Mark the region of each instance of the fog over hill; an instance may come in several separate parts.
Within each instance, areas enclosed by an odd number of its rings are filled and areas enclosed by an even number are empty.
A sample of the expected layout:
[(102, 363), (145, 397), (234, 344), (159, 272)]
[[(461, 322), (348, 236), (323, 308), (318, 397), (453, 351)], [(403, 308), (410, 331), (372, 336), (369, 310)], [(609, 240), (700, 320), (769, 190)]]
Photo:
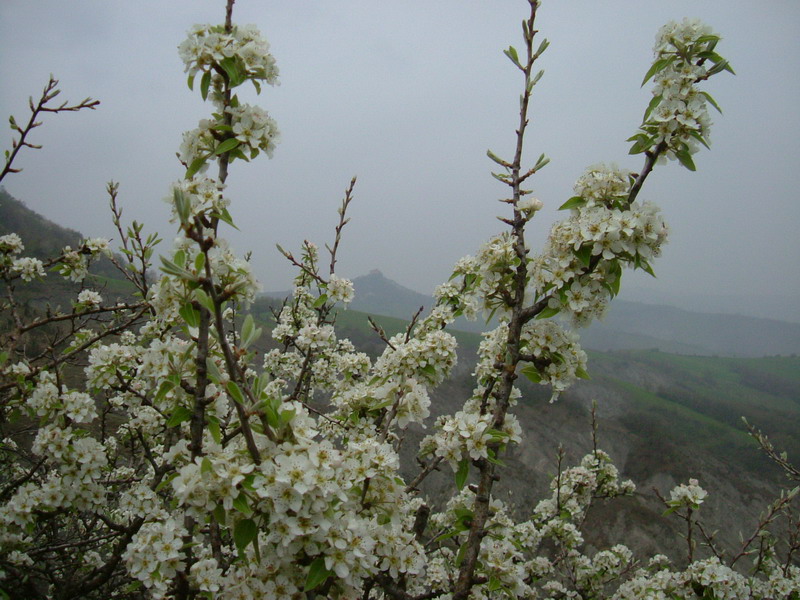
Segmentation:
[[(605, 319), (580, 332), (583, 346), (595, 350), (652, 349), (678, 354), (733, 356), (747, 357), (800, 354), (800, 324), (770, 319), (728, 314), (696, 312), (675, 307), (616, 299), (612, 303)], [(386, 277), (377, 269), (353, 280), (356, 294), (350, 308), (367, 313), (409, 319), (422, 306), (428, 311), (433, 303), (432, 298), (405, 287)], [(462, 318), (455, 323), (456, 328), (469, 331), (482, 331), (488, 327), (482, 322), (469, 322)], [(285, 292), (268, 295), (284, 296), (289, 292)]]

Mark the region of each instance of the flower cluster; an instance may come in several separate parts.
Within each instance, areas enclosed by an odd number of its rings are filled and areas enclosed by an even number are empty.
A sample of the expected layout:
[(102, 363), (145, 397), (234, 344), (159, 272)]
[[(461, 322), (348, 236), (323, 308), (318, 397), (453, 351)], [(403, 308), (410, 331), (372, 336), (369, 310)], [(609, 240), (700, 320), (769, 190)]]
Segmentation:
[(222, 26), (197, 25), (189, 31), (189, 36), (179, 47), (179, 53), (189, 74), (189, 86), (193, 88), (195, 76), (202, 72), (200, 87), (203, 98), (210, 96), (217, 109), (212, 119), (202, 119), (197, 128), (184, 134), (179, 157), (186, 167), (188, 175), (205, 172), (211, 157), (223, 154), (231, 161), (237, 159), (252, 160), (262, 151), (271, 157), (279, 135), (275, 121), (261, 108), (240, 102), (236, 95), (230, 95), (231, 90), (249, 80), (260, 93), (262, 82), (272, 85), (277, 82), (278, 71), (274, 58), (269, 52), (269, 45), (255, 26), (234, 26), (227, 30)]
[(20, 237), (15, 233), (0, 236), (0, 273), (4, 278), (12, 276), (20, 276), (26, 283), (38, 278), (43, 278), (46, 274), (41, 260), (31, 257), (21, 257), (17, 256), (24, 250), (24, 245)]
[(694, 509), (698, 509), (707, 495), (706, 491), (700, 487), (696, 479), (690, 479), (688, 484), (682, 484), (674, 488), (670, 493), (670, 499), (669, 504), (673, 507), (686, 507)]
[(529, 263), (529, 271), (537, 297), (550, 294), (550, 308), (556, 311), (563, 310), (570, 314), (576, 324), (587, 325), (591, 320), (603, 317), (609, 301), (618, 292), (623, 265), (653, 272), (649, 262), (659, 256), (669, 233), (657, 206), (649, 202), (628, 204), (627, 200), (632, 178), (628, 172), (603, 165), (596, 165), (588, 169), (578, 180), (575, 186), (576, 195), (561, 207), (571, 209), (570, 217), (553, 225), (543, 252)]
[(226, 61), (233, 61), (246, 73), (247, 77), (273, 84), (277, 81), (278, 71), (274, 58), (269, 52), (269, 45), (255, 25), (233, 26), (228, 33), (223, 26), (203, 25), (197, 24), (189, 30), (187, 39), (181, 43), (178, 49), (180, 57), (184, 62), (186, 71), (192, 77), (199, 72), (208, 73), (215, 73), (226, 67), (220, 65)]
[(654, 79), (653, 98), (647, 110), (639, 132), (629, 139), (634, 142), (632, 153), (645, 152), (656, 146), (667, 158), (676, 159), (691, 170), (695, 169), (691, 155), (695, 153), (700, 145), (708, 146), (710, 122), (707, 107), (709, 103), (718, 108), (712, 97), (706, 92), (699, 89), (697, 84), (722, 70), (732, 71), (727, 61), (715, 52), (715, 48), (720, 39), (708, 26), (697, 20), (684, 19), (681, 23), (669, 22), (658, 32), (654, 49), (656, 60), (644, 80)]

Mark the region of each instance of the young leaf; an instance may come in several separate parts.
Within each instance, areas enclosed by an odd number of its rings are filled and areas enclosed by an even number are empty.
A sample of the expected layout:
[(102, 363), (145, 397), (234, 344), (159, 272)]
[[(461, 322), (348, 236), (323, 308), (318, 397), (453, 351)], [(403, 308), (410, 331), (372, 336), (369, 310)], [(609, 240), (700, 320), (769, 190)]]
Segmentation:
[(585, 204), (587, 200), (580, 196), (574, 196), (561, 205), (558, 210), (567, 210), (577, 208)]
[(212, 436), (212, 437), (217, 444), (220, 444), (222, 439), (221, 431), (219, 421), (216, 417), (207, 417), (207, 421), (208, 429)]
[(244, 396), (238, 384), (231, 380), (227, 383), (226, 387), (229, 393), (233, 400), (239, 404), (244, 404), (245, 402)]
[(469, 459), (468, 457), (461, 460), (458, 465), (458, 469), (455, 475), (456, 486), (458, 490), (462, 489), (466, 483), (469, 473)]
[(487, 155), (490, 159), (498, 164), (507, 168), (511, 168), (511, 164), (497, 156), (491, 150), (487, 150)]
[(258, 529), (256, 523), (251, 519), (244, 519), (237, 522), (234, 528), (234, 540), (236, 545), (239, 550), (244, 550), (249, 544), (255, 540), (258, 534)]
[(534, 365), (529, 365), (520, 369), (520, 373), (534, 383), (539, 383), (542, 381), (542, 377)]
[(504, 53), (517, 67), (522, 68), (519, 61), (517, 50), (513, 46), (509, 46), (508, 50), (504, 50)]
[(676, 157), (682, 165), (686, 168), (691, 171), (696, 171), (696, 167), (689, 151), (684, 149), (675, 152)]
[(214, 313), (214, 301), (204, 292), (202, 288), (197, 288), (194, 292), (194, 297), (197, 302), (210, 313)]
[(326, 568), (324, 557), (318, 557), (310, 565), (303, 592), (307, 592), (313, 590), (326, 581), (333, 573)]
[(198, 327), (200, 323), (200, 312), (193, 307), (191, 303), (185, 303), (179, 310), (179, 314), (190, 327)]
[(185, 269), (184, 269), (168, 259), (162, 256), (161, 257), (162, 265), (161, 270), (168, 274), (170, 274), (182, 278), (182, 279), (193, 280), (194, 278), (193, 274)]
[(573, 250), (573, 254), (578, 258), (583, 265), (588, 267), (590, 265), (592, 253), (592, 244), (584, 244), (577, 250)]
[(215, 149), (214, 152), (215, 155), (220, 155), (229, 152), (238, 146), (241, 142), (236, 138), (228, 138), (220, 143)]
[(262, 329), (255, 327), (254, 320), (251, 314), (248, 314), (244, 321), (241, 336), (241, 342), (242, 348), (247, 348), (261, 335)]
[(246, 516), (250, 516), (253, 512), (249, 505), (247, 495), (242, 492), (241, 491), (235, 500), (234, 498), (233, 504), (233, 508), (240, 512)]
[(206, 359), (206, 366), (207, 372), (212, 381), (216, 382), (220, 382), (222, 378), (222, 374), (217, 365), (215, 361), (213, 361), (210, 357)]
[(536, 315), (535, 319), (543, 319), (550, 318), (554, 316), (560, 312), (561, 308), (554, 308), (549, 306), (544, 308), (540, 313)]
[(324, 306), (328, 299), (328, 297), (326, 294), (322, 294), (314, 301), (313, 306), (314, 309), (319, 308), (323, 306)]
[(641, 86), (644, 86), (653, 76), (659, 72), (664, 69), (676, 59), (675, 55), (655, 61), (646, 74), (642, 82)]
[(165, 425), (169, 428), (176, 427), (181, 423), (190, 420), (192, 416), (192, 412), (189, 408), (182, 406), (178, 406), (173, 412)]
[(207, 155), (203, 155), (193, 160), (186, 172), (185, 179), (190, 179), (204, 166), (207, 161), (208, 157)]
[(721, 115), (722, 111), (720, 107), (713, 97), (707, 92), (701, 90), (700, 94), (704, 96), (709, 103), (710, 103)]
[(208, 93), (209, 88), (211, 80), (211, 71), (206, 71), (203, 75), (201, 79), (201, 96), (204, 101), (207, 99)]

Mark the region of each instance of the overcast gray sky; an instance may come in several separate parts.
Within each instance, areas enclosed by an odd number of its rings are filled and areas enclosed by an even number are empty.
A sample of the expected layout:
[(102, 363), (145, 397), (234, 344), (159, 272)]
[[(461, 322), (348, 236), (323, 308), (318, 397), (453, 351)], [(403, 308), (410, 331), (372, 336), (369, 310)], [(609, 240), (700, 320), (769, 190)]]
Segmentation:
[[(506, 192), (491, 176), (487, 148), (504, 157), (512, 154), (520, 85), (519, 75), (501, 51), (510, 44), (520, 47), (520, 23), (528, 8), (522, 0), (291, 1), (237, 0), (234, 21), (257, 24), (269, 41), (281, 72), (281, 86), (267, 89), (257, 100), (277, 121), (283, 136), (273, 159), (234, 164), (229, 181), (233, 215), (242, 232), (229, 234), (237, 251), (252, 250), (256, 271), (266, 290), (287, 289), (293, 273), (274, 249), (275, 242), (294, 250), (305, 237), (321, 245), (332, 238), (337, 206), (352, 175), (359, 179), (338, 268), (341, 276), (356, 277), (376, 267), (403, 285), (427, 293), (448, 277), (452, 264), (503, 227), (493, 218), (504, 210), (495, 200)], [(628, 156), (626, 139), (635, 131), (650, 93), (638, 86), (649, 65), (655, 32), (667, 20), (699, 16), (724, 37), (718, 51), (729, 58), (738, 76), (716, 76), (707, 88), (722, 106), (725, 115), (713, 115), (712, 148), (696, 157), (698, 171), (692, 174), (673, 163), (657, 169), (640, 197), (660, 204), (673, 231), (663, 258), (654, 265), (659, 279), (626, 276), (622, 283), (668, 297), (683, 293), (800, 294), (800, 197), (800, 110), (800, 4), (795, 0), (746, 1), (742, 0), (544, 0), (537, 24), (552, 45), (540, 63), (546, 71), (534, 99), (527, 155), (531, 161), (544, 151), (553, 161), (531, 184), (546, 206), (529, 238), (539, 248), (560, 204), (571, 196), (573, 182), (587, 165), (608, 161), (636, 170), (641, 160)], [(97, 111), (51, 117), (31, 138), (45, 149), (26, 152), (17, 164), (25, 170), (3, 182), (10, 193), (51, 219), (89, 235), (112, 235), (104, 189), (107, 180), (118, 180), (126, 218), (144, 221), (170, 242), (174, 234), (163, 197), (182, 172), (175, 156), (182, 132), (193, 127), (211, 108), (187, 88), (176, 48), (192, 24), (223, 21), (223, 0), (70, 0), (2, 0), (0, 12), (0, 115), (26, 119), (27, 96), (39, 94), (50, 72), (60, 79), (64, 98), (76, 101), (88, 95), (103, 102)], [(0, 141), (10, 148), (10, 131)]]

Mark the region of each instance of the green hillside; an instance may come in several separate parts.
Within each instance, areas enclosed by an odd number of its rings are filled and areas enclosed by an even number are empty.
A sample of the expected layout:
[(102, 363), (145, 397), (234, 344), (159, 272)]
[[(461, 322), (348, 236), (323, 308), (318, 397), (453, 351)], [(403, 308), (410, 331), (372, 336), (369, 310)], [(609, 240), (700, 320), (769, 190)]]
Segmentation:
[[(63, 227), (51, 221), (27, 207), (25, 203), (11, 196), (4, 188), (0, 187), (0, 236), (15, 232), (19, 235), (25, 247), (23, 255), (45, 260), (58, 256), (66, 246), (77, 248), (84, 238), (80, 233)], [(68, 307), (79, 285), (65, 280), (59, 276), (50, 276), (44, 282), (35, 281), (23, 286), (17, 286), (16, 293), (19, 299), (26, 300), (34, 306)], [(135, 290), (110, 261), (104, 257), (92, 263), (86, 285), (100, 291), (107, 300), (130, 298)]]

